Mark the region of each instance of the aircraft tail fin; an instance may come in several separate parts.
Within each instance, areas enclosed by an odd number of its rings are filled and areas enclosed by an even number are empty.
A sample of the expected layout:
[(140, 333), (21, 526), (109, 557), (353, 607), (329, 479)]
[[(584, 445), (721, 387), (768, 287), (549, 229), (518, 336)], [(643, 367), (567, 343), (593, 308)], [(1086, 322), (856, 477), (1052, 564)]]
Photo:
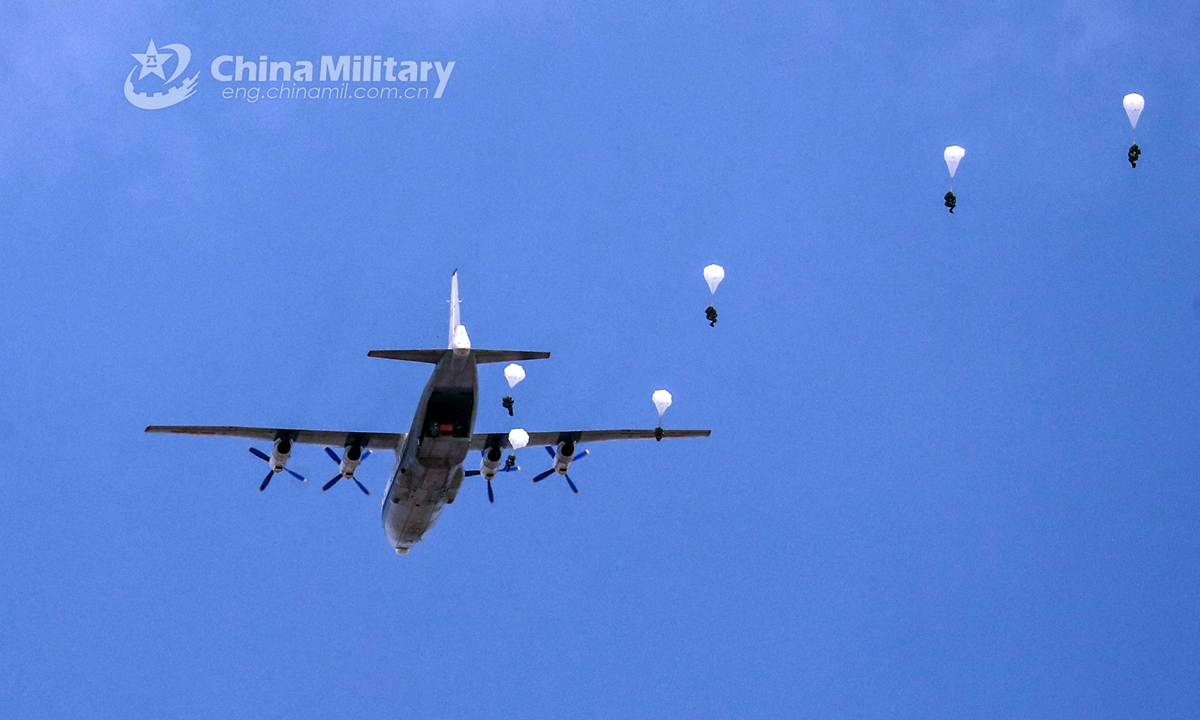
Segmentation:
[(472, 350), (466, 329), (461, 323), (457, 270), (452, 274), (451, 285), (449, 334), (448, 350), (416, 349), (394, 350), (373, 350), (368, 353), (369, 357), (435, 364), (439, 363), (449, 352), (462, 356), (472, 354), (478, 364), (523, 361), (549, 358), (550, 352), (499, 350)]
[(455, 349), (455, 337), (457, 329), (461, 325), (460, 316), (460, 304), (458, 286), (457, 270), (452, 274), (451, 287), (450, 310), (448, 349)]

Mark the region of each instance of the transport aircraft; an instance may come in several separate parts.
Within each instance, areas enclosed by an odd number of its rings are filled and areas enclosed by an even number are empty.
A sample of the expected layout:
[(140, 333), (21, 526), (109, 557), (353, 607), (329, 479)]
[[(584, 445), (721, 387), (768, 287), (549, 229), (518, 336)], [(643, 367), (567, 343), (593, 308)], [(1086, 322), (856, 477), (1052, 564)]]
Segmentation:
[[(435, 366), (418, 404), (409, 433), (337, 431), (229, 426), (148, 426), (145, 432), (235, 437), (274, 442), (270, 454), (250, 446), (249, 451), (268, 463), (270, 469), (258, 489), (265, 490), (274, 476), (285, 471), (301, 480), (305, 478), (286, 466), (295, 444), (320, 445), (339, 466), (339, 473), (322, 488), (327, 490), (342, 479), (352, 479), (365, 494), (370, 493), (354, 476), (360, 464), (371, 452), (388, 451), (397, 455), (382, 502), (382, 522), (388, 541), (398, 554), (406, 554), (434, 526), (446, 504), (454, 503), (465, 477), (481, 476), (486, 482), (490, 501), (495, 501), (491, 483), (497, 472), (516, 469), (502, 463), (505, 449), (512, 447), (509, 433), (474, 433), (474, 425), (479, 403), (478, 364), (523, 361), (549, 358), (549, 352), (473, 349), (466, 329), (460, 321), (457, 271), (451, 278), (449, 341), (448, 349), (378, 350), (368, 352), (370, 357), (427, 363)], [(528, 433), (528, 444), (544, 446), (553, 466), (532, 478), (536, 483), (554, 474), (562, 475), (573, 492), (579, 492), (567, 473), (573, 461), (589, 454), (579, 446), (600, 441), (710, 436), (710, 430), (667, 430), (649, 429), (548, 431)], [(463, 468), (471, 452), (480, 452), (479, 470)], [(342, 447), (340, 456), (332, 447)]]

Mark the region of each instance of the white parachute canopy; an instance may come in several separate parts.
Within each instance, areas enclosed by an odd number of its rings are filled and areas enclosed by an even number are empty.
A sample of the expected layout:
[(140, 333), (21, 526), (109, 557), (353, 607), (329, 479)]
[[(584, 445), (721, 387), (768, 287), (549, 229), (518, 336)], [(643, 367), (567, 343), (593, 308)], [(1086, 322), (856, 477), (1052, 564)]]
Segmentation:
[(652, 395), (652, 399), (657, 409), (660, 420), (660, 422), (665, 411), (669, 408), (672, 403), (672, 396), (666, 389), (661, 389), (655, 391)]
[(944, 152), (944, 158), (952, 180), (954, 177), (959, 163), (965, 154), (965, 149), (960, 146), (953, 145), (946, 148)]
[(530, 438), (527, 432), (519, 428), (517, 428), (510, 431), (508, 435), (509, 442), (514, 450), (518, 450), (527, 446)]
[(1130, 93), (1123, 97), (1123, 105), (1133, 129), (1135, 130), (1141, 113), (1144, 108), (1144, 98), (1140, 94), (1134, 93)]
[(504, 375), (508, 383), (510, 389), (527, 377), (522, 365), (511, 363), (504, 368)]
[(703, 275), (711, 292), (714, 296), (719, 285), (725, 277), (725, 272), (722, 266), (714, 264), (710, 264), (703, 269)]

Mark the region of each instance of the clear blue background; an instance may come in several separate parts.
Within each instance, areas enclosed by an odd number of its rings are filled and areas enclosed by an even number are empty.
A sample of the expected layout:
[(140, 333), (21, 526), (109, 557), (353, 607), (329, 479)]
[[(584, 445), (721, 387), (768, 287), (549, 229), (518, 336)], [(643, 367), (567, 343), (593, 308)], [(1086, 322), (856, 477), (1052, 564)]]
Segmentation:
[[(1185, 718), (1200, 714), (1200, 498), (1198, 471), (1200, 56), (1200, 8), (1180, 3), (730, 3), (301, 2), (265, 12), (243, 3), (9, 3), (0, 9), (0, 716), (19, 717), (674, 717)], [(517, 389), (517, 424), (530, 429), (654, 426), (653, 389), (674, 392), (667, 427), (712, 427), (710, 440), (602, 445), (573, 474), (582, 492), (526, 480), (549, 460), (527, 449), (521, 476), (500, 478), (494, 507), (474, 481), (409, 557), (396, 557), (380, 530), (379, 497), (392, 457), (370, 458), (362, 471), (371, 499), (346, 484), (318, 492), (335, 468), (318, 448), (298, 449), (291, 464), (317, 481), (256, 489), (265, 467), (239, 441), (143, 435), (149, 422), (406, 430), (429, 368), (366, 358), (369, 348), (439, 347), (444, 344), (449, 273), (461, 272), (464, 320), (476, 346), (553, 351)], [(441, 101), (378, 103), (245, 103), (222, 100), (206, 66), (218, 53), (293, 59), (365, 52), (458, 63)], [(188, 44), (202, 73), (195, 98), (149, 113), (127, 104), (120, 85), (149, 39)], [(509, 430), (500, 366), (484, 370), (479, 430)], [(1136, 171), (1124, 160), (1131, 134), (1120, 99), (1134, 90), (1146, 96)], [(964, 145), (955, 216), (944, 210), (946, 145)], [(702, 266), (724, 264), (717, 328), (707, 327)]]

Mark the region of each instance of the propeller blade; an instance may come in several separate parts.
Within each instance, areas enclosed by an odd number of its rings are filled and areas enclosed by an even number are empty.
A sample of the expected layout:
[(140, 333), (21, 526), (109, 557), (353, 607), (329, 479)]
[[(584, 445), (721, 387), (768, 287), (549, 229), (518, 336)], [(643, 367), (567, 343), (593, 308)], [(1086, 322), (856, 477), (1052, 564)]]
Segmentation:
[(548, 477), (555, 472), (553, 468), (545, 471), (534, 477), (532, 480), (533, 484), (541, 481)]
[(302, 482), (307, 482), (307, 478), (290, 469), (289, 467), (284, 469), (293, 476)]
[(545, 446), (544, 448), (553, 459), (557, 454), (556, 449), (549, 446)]
[(268, 473), (265, 478), (262, 482), (259, 489), (261, 492), (265, 490), (275, 473), (273, 467)]
[(487, 480), (487, 488), (489, 500), (489, 504), (490, 503), (494, 504), (494, 496), (492, 487), (491, 480)]
[(339, 473), (322, 487), (322, 492), (327, 491), (341, 480), (343, 476)]
[(481, 474), (479, 470), (468, 470), (464, 472), (464, 477), (468, 477), (477, 476)]
[(334, 450), (329, 447), (324, 447), (326, 453), (332, 458), (335, 463), (341, 464), (341, 459)]
[(360, 462), (364, 460), (372, 454), (370, 450), (363, 449), (362, 452), (361, 459), (360, 457)]
[(370, 494), (369, 490), (356, 478), (352, 478), (359, 488), (363, 493), (369, 496)]
[(257, 457), (265, 461), (270, 462), (270, 456), (269, 456), (256, 448), (251, 446), (247, 449)]
[(564, 475), (565, 478), (570, 488), (575, 494), (580, 494), (577, 488), (568, 475)]
[(573, 457), (573, 461), (582, 459), (590, 454), (591, 451), (585, 450), (579, 453), (578, 453)]

